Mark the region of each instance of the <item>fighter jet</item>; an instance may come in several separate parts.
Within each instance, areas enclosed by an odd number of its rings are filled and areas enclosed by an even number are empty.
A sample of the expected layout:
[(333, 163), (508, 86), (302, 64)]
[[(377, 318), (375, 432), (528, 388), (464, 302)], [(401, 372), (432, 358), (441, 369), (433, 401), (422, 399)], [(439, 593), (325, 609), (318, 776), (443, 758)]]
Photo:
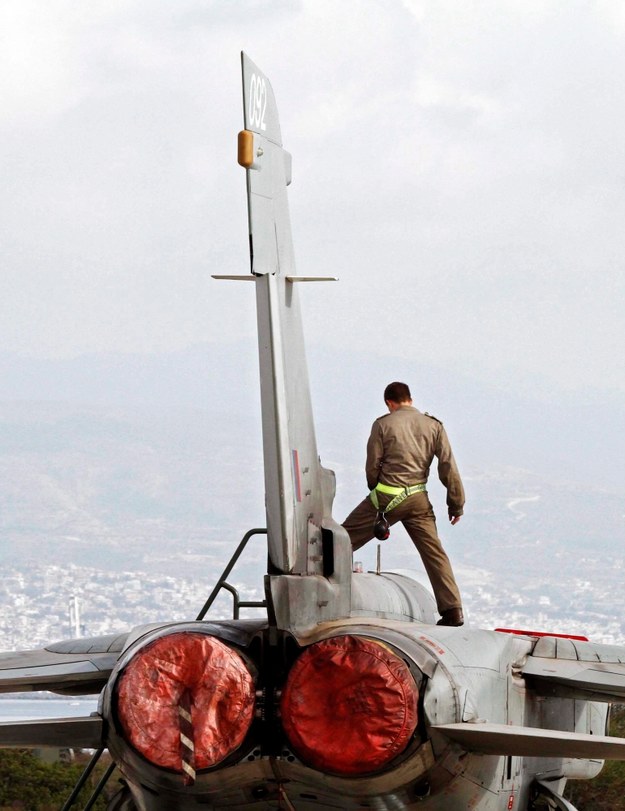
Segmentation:
[(266, 618), (240, 619), (222, 620), (205, 619), (212, 595), (195, 620), (137, 627), (122, 635), (60, 642), (41, 650), (0, 654), (0, 691), (49, 690), (63, 694), (100, 694), (97, 714), (87, 717), (0, 725), (0, 746), (67, 746), (108, 750), (124, 781), (108, 809), (148, 811), (206, 809), (422, 809), (426, 811), (529, 811), (540, 808), (576, 810), (562, 796), (567, 778), (589, 778), (600, 772), (604, 758), (625, 759), (625, 740), (605, 735), (609, 703), (625, 699), (625, 647), (594, 644), (586, 639), (528, 632), (436, 626), (434, 598), (426, 588), (404, 573), (353, 573), (349, 537), (332, 515), (336, 478), (318, 460), (298, 297), (312, 279), (296, 276), (286, 191), (291, 181), (291, 156), (283, 148), (276, 102), (268, 78), (243, 53), (244, 130), (239, 134), (238, 161), (246, 169), (251, 271), (239, 277), (256, 285), (267, 527), (268, 568), (264, 581)]

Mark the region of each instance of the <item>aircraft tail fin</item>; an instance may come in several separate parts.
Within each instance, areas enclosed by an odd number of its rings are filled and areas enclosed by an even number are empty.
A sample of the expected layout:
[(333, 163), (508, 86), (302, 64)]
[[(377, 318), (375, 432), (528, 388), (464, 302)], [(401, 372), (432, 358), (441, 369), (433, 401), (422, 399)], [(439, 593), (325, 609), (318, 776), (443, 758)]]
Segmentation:
[(291, 274), (295, 267), (286, 187), (291, 184), (291, 155), (283, 149), (278, 111), (272, 87), (268, 79), (243, 52), (242, 57), (244, 120), (244, 131), (239, 134), (238, 149), (238, 161), (247, 171), (248, 211), (251, 269), (253, 274), (277, 274), (285, 276)]
[[(331, 512), (335, 491), (334, 473), (320, 465), (317, 449), (298, 295), (299, 281), (309, 280), (296, 276), (286, 187), (291, 183), (291, 156), (283, 149), (279, 118), (274, 94), (268, 79), (246, 55), (242, 54), (243, 92), (245, 129), (239, 136), (239, 162), (246, 170), (251, 271), (256, 290), (267, 523), (270, 575), (319, 575), (324, 582), (313, 587), (324, 591), (343, 582), (343, 588), (313, 600), (315, 605), (324, 607), (323, 618), (337, 618), (349, 614), (351, 571), (351, 549), (347, 534), (332, 518)], [(307, 620), (301, 617), (297, 624), (314, 624), (320, 617), (312, 611)], [(293, 611), (293, 596), (282, 600)]]

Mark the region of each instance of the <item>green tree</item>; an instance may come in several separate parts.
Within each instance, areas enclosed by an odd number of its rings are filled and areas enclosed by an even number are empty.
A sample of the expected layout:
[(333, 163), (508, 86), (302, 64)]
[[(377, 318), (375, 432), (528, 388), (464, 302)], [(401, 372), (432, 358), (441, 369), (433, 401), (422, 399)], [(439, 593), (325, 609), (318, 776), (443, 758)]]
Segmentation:
[[(47, 763), (36, 757), (32, 751), (24, 749), (1, 749), (0, 754), (0, 811), (58, 811), (64, 804), (84, 770), (85, 762), (79, 762), (68, 764), (59, 762)], [(100, 777), (110, 761), (104, 764), (100, 763), (91, 775), (87, 785), (82, 789), (76, 808), (84, 807)], [(106, 799), (100, 796), (94, 806), (95, 811), (106, 811)], [(111, 787), (106, 796), (113, 792), (115, 780), (113, 776), (110, 781)]]
[[(615, 811), (624, 807), (625, 803), (625, 762), (617, 761), (606, 761), (601, 773), (592, 780), (574, 780), (568, 781), (565, 794), (566, 798), (581, 811)], [(609, 734), (618, 737), (625, 737), (625, 705), (613, 705), (611, 709)]]

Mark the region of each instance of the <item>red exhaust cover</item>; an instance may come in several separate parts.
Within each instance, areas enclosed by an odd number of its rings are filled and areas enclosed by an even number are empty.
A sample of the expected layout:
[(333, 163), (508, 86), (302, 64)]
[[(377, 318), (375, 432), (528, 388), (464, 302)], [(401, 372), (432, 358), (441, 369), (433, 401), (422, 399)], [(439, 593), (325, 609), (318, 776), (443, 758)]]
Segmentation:
[(360, 775), (380, 770), (405, 749), (413, 737), (417, 723), (418, 688), (405, 662), (382, 644), (367, 638), (347, 635), (333, 638), (311, 645), (301, 655), (290, 672), (282, 697), (281, 708), (283, 726), (294, 751), (308, 764), (320, 770), (343, 775)]
[(202, 769), (216, 765), (241, 744), (249, 729), (254, 714), (255, 688), (253, 678), (239, 654), (216, 638), (193, 632), (185, 632), (163, 636), (140, 650), (123, 671), (117, 685), (117, 699), (118, 717), (128, 742), (152, 764), (181, 772), (180, 713), (181, 698), (186, 691), (190, 698), (194, 748), (195, 768)]

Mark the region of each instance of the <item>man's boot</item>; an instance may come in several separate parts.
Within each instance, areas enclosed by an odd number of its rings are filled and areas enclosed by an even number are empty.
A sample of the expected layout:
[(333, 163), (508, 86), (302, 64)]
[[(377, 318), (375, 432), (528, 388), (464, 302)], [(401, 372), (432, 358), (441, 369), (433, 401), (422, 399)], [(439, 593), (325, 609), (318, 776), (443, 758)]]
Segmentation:
[(463, 613), (461, 608), (453, 608), (442, 612), (441, 618), (437, 623), (437, 625), (444, 626), (462, 626), (464, 622)]

